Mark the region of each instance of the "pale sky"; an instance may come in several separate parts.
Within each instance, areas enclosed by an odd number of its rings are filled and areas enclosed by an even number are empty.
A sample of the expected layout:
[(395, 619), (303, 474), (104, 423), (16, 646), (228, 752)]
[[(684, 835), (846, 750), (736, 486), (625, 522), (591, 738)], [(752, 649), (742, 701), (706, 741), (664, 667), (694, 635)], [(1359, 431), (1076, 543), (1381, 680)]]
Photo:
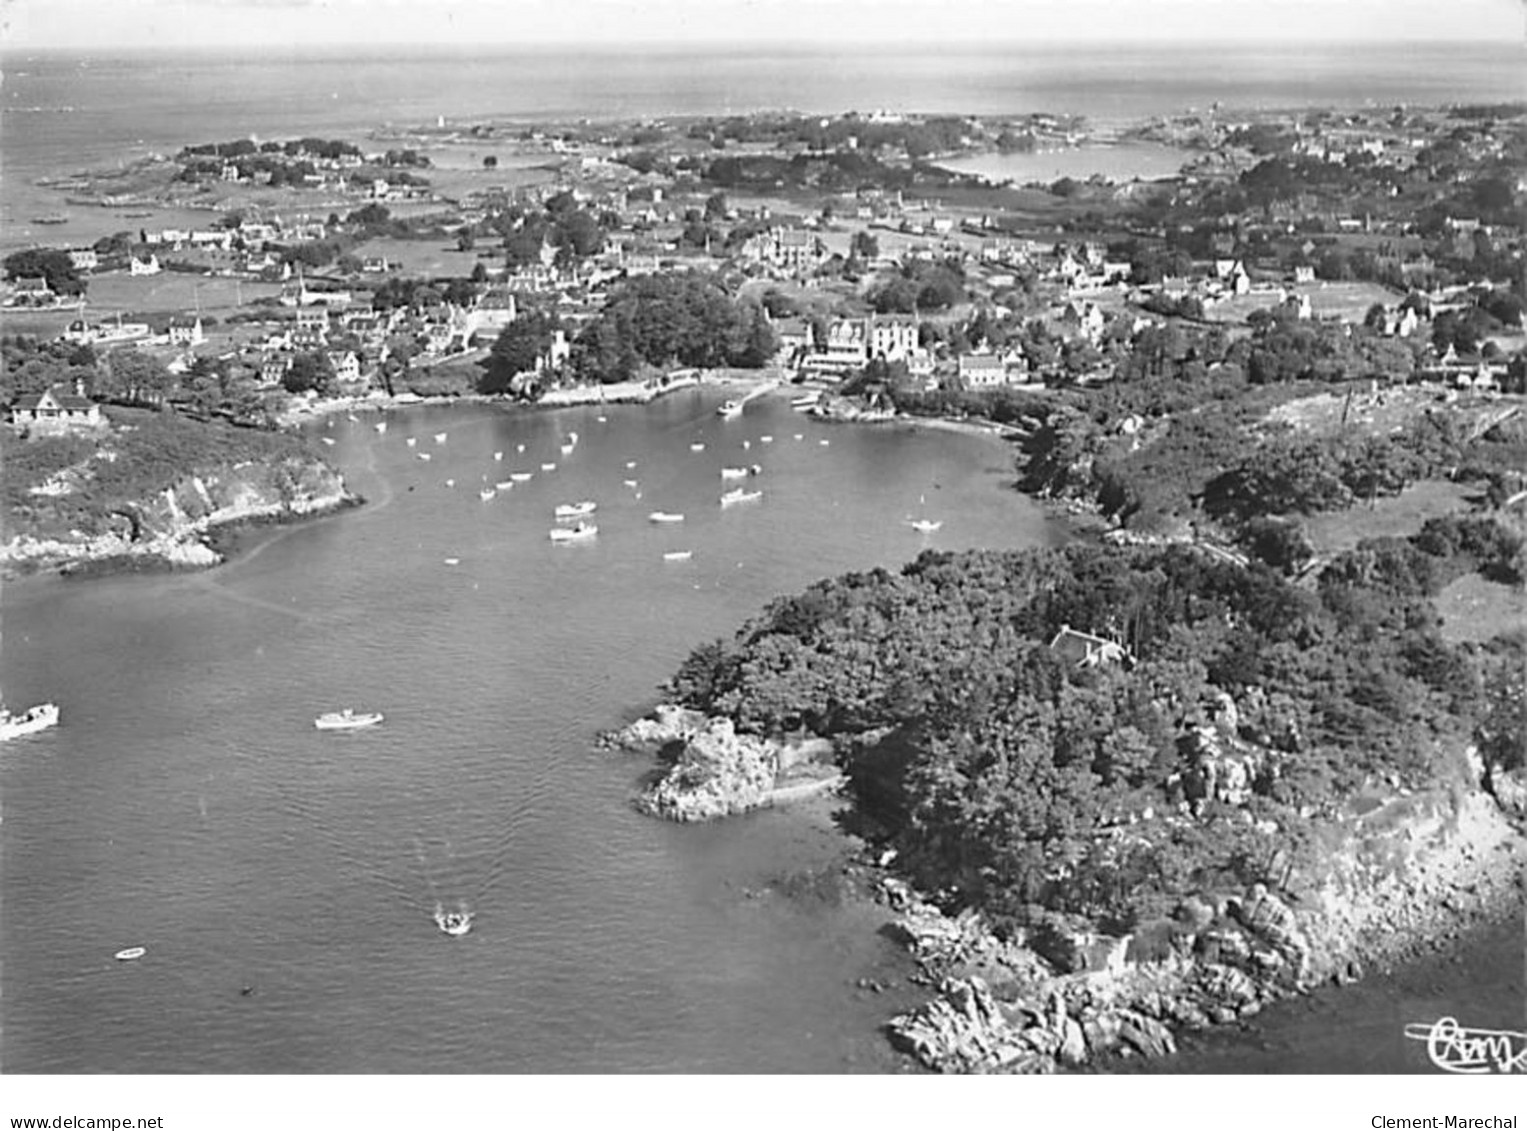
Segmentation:
[(7, 50), (47, 47), (95, 48), (157, 46), (404, 44), (454, 45), (576, 42), (607, 47), (630, 42), (770, 42), (826, 47), (893, 42), (981, 43), (1050, 41), (1205, 42), (1218, 40), (1352, 42), (1491, 40), (1523, 44), (1527, 0), (0, 0), (0, 39)]

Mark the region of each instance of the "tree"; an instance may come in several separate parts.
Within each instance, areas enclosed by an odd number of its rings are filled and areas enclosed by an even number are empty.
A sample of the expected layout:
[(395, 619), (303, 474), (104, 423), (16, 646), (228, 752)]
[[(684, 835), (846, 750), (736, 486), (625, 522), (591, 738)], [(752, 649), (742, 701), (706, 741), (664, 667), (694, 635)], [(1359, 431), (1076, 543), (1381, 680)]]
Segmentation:
[(161, 362), (150, 354), (132, 348), (120, 348), (111, 352), (107, 358), (107, 376), (102, 390), (108, 398), (126, 403), (156, 406), (161, 404), (175, 384), (175, 378)]
[(503, 328), (491, 348), (489, 356), (483, 364), (485, 369), (477, 384), (478, 391), (489, 395), (510, 392), (515, 377), (522, 373), (534, 371), (551, 347), (558, 324), (554, 316), (542, 311), (527, 311)]
[(498, 168), (498, 157), (495, 155), (488, 155), (483, 158), (482, 165), (484, 169), (492, 170)]
[(850, 241), (850, 252), (853, 257), (869, 260), (878, 258), (880, 251), (877, 237), (869, 231), (861, 230), (854, 233)]
[(469, 252), (473, 250), (475, 246), (476, 240), (475, 234), (470, 227), (463, 227), (458, 233), (456, 241), (457, 250), (461, 252)]
[(85, 293), (86, 283), (80, 277), (67, 252), (56, 249), (29, 249), (13, 253), (4, 259), (3, 264), (7, 278), (14, 279), (43, 277), (52, 293), (64, 297), (75, 297)]
[(291, 365), (282, 379), (282, 386), (288, 392), (296, 394), (312, 391), (321, 396), (329, 395), (334, 389), (335, 374), (326, 354), (315, 351), (303, 351), (293, 356)]

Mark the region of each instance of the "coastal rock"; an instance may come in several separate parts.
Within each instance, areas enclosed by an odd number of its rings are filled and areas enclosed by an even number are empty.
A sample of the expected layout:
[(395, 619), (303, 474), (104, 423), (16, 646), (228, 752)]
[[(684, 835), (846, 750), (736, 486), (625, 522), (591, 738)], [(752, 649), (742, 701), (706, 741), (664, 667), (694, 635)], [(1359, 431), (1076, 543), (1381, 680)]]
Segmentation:
[(682, 822), (710, 820), (769, 805), (777, 776), (777, 762), (773, 744), (757, 737), (737, 734), (729, 718), (710, 718), (686, 739), (671, 768), (640, 798), (639, 807), (653, 815)]
[(75, 529), (64, 536), (20, 529), (0, 550), (0, 566), (36, 569), (121, 561), (131, 563), (154, 562), (176, 568), (206, 568), (223, 560), (205, 541), (223, 528), (250, 522), (279, 521), (325, 513), (355, 503), (339, 474), (321, 460), (292, 458), (266, 463), (251, 462), (187, 475), (183, 481), (105, 519), (117, 528), (94, 533)]
[(655, 754), (671, 744), (687, 742), (705, 728), (709, 718), (703, 713), (671, 704), (660, 704), (647, 716), (637, 720), (618, 730), (602, 736), (601, 743), (604, 747), (621, 749), (637, 753)]
[(941, 995), (917, 1010), (894, 1018), (888, 1025), (894, 1043), (926, 1066), (940, 1072), (966, 1072), (1044, 1073), (1053, 1070), (1053, 1056), (1036, 1050), (1030, 1031), (1021, 1031), (1010, 1024), (1004, 1012), (982, 979), (948, 980), (941, 987)]

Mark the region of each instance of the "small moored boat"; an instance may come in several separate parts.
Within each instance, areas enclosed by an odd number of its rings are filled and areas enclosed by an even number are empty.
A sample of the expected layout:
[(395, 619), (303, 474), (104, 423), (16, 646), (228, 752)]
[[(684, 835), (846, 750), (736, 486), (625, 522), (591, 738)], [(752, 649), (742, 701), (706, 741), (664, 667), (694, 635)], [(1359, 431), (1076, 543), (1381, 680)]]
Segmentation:
[(747, 468), (727, 467), (723, 467), (720, 473), (722, 479), (737, 479), (746, 478), (749, 473)]
[(530, 481), (533, 477), (533, 472), (512, 472), (509, 477), (511, 481), (517, 483)]
[(705, 444), (702, 442), (698, 442), (690, 444), (690, 451), (699, 452), (705, 450)]
[(732, 400), (728, 400), (721, 405), (717, 411), (718, 415), (725, 419), (731, 419), (739, 416), (743, 413), (744, 407), (743, 403)]
[(654, 511), (649, 514), (648, 519), (655, 523), (678, 523), (684, 521), (684, 515), (681, 513), (674, 513), (658, 511)]
[(598, 532), (597, 525), (580, 522), (572, 527), (555, 528), (549, 532), (549, 536), (552, 541), (561, 543), (592, 539)]
[(720, 498), (720, 503), (724, 507), (739, 503), (754, 501), (762, 497), (762, 491), (748, 491), (742, 488), (738, 488), (723, 494)]
[(408, 437), (405, 441), (407, 447), (412, 448), (416, 446), (417, 441), (417, 437)]
[(386, 421), (381, 421), (374, 425), (375, 429), (378, 434), (385, 434), (388, 426)]
[(30, 708), (22, 713), (14, 715), (7, 710), (0, 708), (0, 741), (12, 739), (41, 731), (55, 725), (59, 718), (59, 708), (53, 703), (45, 703)]
[(445, 911), (441, 906), (437, 905), (434, 915), (434, 919), (440, 930), (450, 936), (457, 937), (463, 936), (470, 931), (473, 917), (472, 911), (463, 910)]
[(496, 496), (496, 489), (493, 487), (489, 487), (480, 489), (479, 494), (480, 499), (485, 502), (490, 501)]
[(495, 462), (501, 462), (503, 458), (503, 451), (495, 451), (493, 457)]
[(550, 472), (556, 470), (557, 464), (553, 462), (543, 463), (540, 466), (540, 470), (544, 472)]
[(426, 452), (418, 452), (418, 458), (422, 461), (429, 462), (432, 458), (430, 453)]
[(434, 434), (434, 439), (435, 443), (440, 444), (446, 443), (447, 435), (446, 431)]
[(561, 504), (556, 506), (554, 512), (556, 519), (572, 519), (581, 518), (593, 513), (597, 508), (597, 504), (589, 499), (573, 504)]
[(114, 958), (119, 961), (131, 961), (143, 957), (146, 953), (146, 948), (141, 946), (134, 946), (119, 951), (115, 953)]
[(358, 729), (378, 724), (384, 719), (381, 712), (368, 712), (358, 713), (349, 707), (337, 712), (331, 712), (320, 715), (314, 721), (315, 728), (322, 730), (339, 730)]
[(936, 520), (919, 519), (917, 520), (908, 520), (907, 525), (922, 533), (930, 533), (938, 531), (942, 525), (942, 520)]
[(674, 551), (666, 552), (662, 555), (665, 561), (689, 561), (692, 557), (692, 551), (686, 550), (682, 551)]

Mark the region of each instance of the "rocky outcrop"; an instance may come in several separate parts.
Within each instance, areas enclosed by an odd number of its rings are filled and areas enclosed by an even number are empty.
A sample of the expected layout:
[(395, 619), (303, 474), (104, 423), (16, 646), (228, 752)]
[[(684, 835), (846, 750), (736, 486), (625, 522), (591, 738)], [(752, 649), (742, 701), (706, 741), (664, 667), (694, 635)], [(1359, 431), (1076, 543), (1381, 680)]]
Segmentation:
[(603, 746), (654, 756), (667, 766), (637, 800), (638, 808), (653, 815), (681, 822), (705, 821), (812, 796), (835, 787), (842, 778), (835, 772), (825, 771), (817, 760), (831, 753), (831, 745), (819, 739), (793, 744), (736, 732), (731, 720), (665, 704), (656, 708), (652, 714), (602, 738)]
[(118, 507), (108, 528), (97, 534), (79, 530), (51, 536), (25, 531), (16, 532), (0, 549), (0, 567), (29, 571), (56, 567), (73, 568), (117, 562), (129, 567), (159, 565), (177, 568), (206, 568), (223, 560), (206, 540), (219, 529), (250, 522), (279, 522), (326, 513), (355, 503), (337, 472), (320, 460), (294, 457), (270, 463), (251, 462), (187, 476), (158, 495)]
[(1129, 936), (1109, 937), (1082, 928), (999, 939), (977, 912), (947, 915), (897, 878), (882, 879), (881, 896), (895, 913), (894, 930), (923, 969), (917, 980), (938, 987), (935, 999), (889, 1022), (891, 1041), (934, 1071), (1032, 1073), (1074, 1067), (1103, 1056), (1169, 1056), (1176, 1048), (1176, 1032), (1249, 1019), (1270, 1003), (1326, 980), (1347, 982), (1457, 934), (1465, 924), (1521, 904), (1527, 843), (1490, 796), (1480, 791), (1442, 788), (1423, 794), (1401, 792), (1323, 826), (1326, 848), (1280, 891), (1268, 882), (1228, 894), (1207, 892), (1185, 899), (1170, 920), (1137, 925)]

